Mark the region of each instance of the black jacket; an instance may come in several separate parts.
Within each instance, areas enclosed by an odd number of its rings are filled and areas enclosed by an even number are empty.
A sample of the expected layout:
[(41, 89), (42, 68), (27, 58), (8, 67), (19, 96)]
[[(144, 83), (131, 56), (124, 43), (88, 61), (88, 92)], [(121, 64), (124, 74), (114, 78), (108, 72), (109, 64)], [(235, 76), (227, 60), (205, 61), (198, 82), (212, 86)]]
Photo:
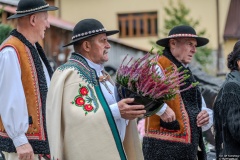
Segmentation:
[(216, 152), (216, 156), (222, 158), (220, 157), (227, 158), (234, 158), (238, 157), (239, 160), (240, 158), (240, 72), (238, 71), (232, 71), (227, 75), (226, 80), (223, 85), (218, 94), (215, 101), (213, 110), (214, 114), (215, 141)]

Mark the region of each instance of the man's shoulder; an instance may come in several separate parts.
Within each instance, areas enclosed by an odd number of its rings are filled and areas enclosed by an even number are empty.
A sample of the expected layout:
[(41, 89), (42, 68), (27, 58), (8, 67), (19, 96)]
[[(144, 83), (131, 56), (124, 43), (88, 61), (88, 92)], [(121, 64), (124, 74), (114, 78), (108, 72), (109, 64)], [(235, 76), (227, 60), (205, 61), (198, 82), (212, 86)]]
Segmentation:
[(239, 92), (240, 94), (240, 82), (236, 81), (228, 80), (230, 81), (226, 81), (226, 82), (223, 86), (223, 90), (225, 93), (228, 92)]
[(16, 52), (15, 48), (13, 47), (15, 46), (9, 45), (5, 45), (7, 46), (2, 46), (0, 49), (0, 51), (1, 53), (6, 52)]
[(67, 61), (67, 62), (59, 66), (56, 70), (60, 71), (64, 71), (67, 70), (65, 71), (78, 70), (80, 72), (84, 72), (86, 69), (87, 71), (91, 69), (87, 66), (83, 64), (72, 61)]
[(9, 37), (4, 40), (0, 46), (0, 50), (1, 52), (4, 48), (6, 50), (7, 48), (7, 50), (11, 49), (9, 50), (14, 49), (16, 51), (19, 49), (23, 48), (25, 46), (21, 40), (14, 36), (10, 35)]
[(87, 67), (83, 65), (79, 65), (78, 63), (74, 63), (69, 61), (64, 64), (58, 67), (55, 71), (53, 77), (58, 78), (62, 78), (64, 77), (70, 79), (72, 78), (78, 80), (76, 79), (80, 79), (77, 81), (81, 81), (83, 80), (88, 82), (89, 83), (93, 83), (95, 84), (97, 80), (97, 76), (96, 75), (90, 67)]

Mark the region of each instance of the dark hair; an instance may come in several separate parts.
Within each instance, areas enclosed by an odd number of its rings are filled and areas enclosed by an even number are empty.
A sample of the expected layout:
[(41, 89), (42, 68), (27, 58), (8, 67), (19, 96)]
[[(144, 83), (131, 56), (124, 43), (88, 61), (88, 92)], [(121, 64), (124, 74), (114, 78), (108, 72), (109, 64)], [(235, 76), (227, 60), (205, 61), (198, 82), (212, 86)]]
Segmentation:
[(227, 65), (228, 67), (231, 71), (235, 70), (239, 70), (239, 65), (238, 67), (237, 61), (240, 60), (240, 40), (235, 43), (235, 44), (232, 52), (230, 52), (227, 58)]

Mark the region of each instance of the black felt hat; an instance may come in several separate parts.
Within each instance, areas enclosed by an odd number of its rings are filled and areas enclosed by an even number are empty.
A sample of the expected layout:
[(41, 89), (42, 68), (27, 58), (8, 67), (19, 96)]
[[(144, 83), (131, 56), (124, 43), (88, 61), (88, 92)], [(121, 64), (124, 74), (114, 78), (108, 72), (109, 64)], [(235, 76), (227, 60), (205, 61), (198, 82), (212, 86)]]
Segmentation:
[(207, 44), (210, 41), (206, 38), (205, 38), (197, 36), (195, 31), (191, 26), (183, 25), (179, 25), (181, 26), (177, 26), (172, 29), (171, 30), (169, 33), (167, 38), (165, 38), (161, 39), (156, 42), (157, 44), (164, 47), (168, 47), (169, 43), (168, 45), (170, 39), (179, 38), (195, 38), (197, 42), (197, 47), (199, 47)]
[(73, 30), (73, 34), (72, 41), (70, 43), (63, 46), (64, 47), (71, 45), (78, 41), (95, 35), (103, 33), (106, 33), (107, 37), (108, 36), (115, 34), (119, 32), (118, 30), (113, 30), (107, 31), (102, 24), (102, 23), (95, 19), (86, 19), (79, 21), (75, 26)]
[(51, 11), (56, 10), (59, 8), (54, 6), (48, 6), (50, 5), (43, 0), (20, 0), (18, 4), (17, 9), (15, 14), (7, 18), (8, 19), (12, 19), (21, 17), (29, 15), (34, 13), (46, 11)]

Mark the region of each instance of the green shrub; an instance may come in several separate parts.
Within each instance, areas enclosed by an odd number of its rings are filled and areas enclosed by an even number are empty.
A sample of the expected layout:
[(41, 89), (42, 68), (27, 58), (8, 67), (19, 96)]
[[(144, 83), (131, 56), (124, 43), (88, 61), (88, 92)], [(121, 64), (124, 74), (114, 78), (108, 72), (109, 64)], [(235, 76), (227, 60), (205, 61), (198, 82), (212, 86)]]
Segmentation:
[(7, 38), (12, 30), (12, 27), (8, 25), (4, 24), (0, 24), (0, 44)]

